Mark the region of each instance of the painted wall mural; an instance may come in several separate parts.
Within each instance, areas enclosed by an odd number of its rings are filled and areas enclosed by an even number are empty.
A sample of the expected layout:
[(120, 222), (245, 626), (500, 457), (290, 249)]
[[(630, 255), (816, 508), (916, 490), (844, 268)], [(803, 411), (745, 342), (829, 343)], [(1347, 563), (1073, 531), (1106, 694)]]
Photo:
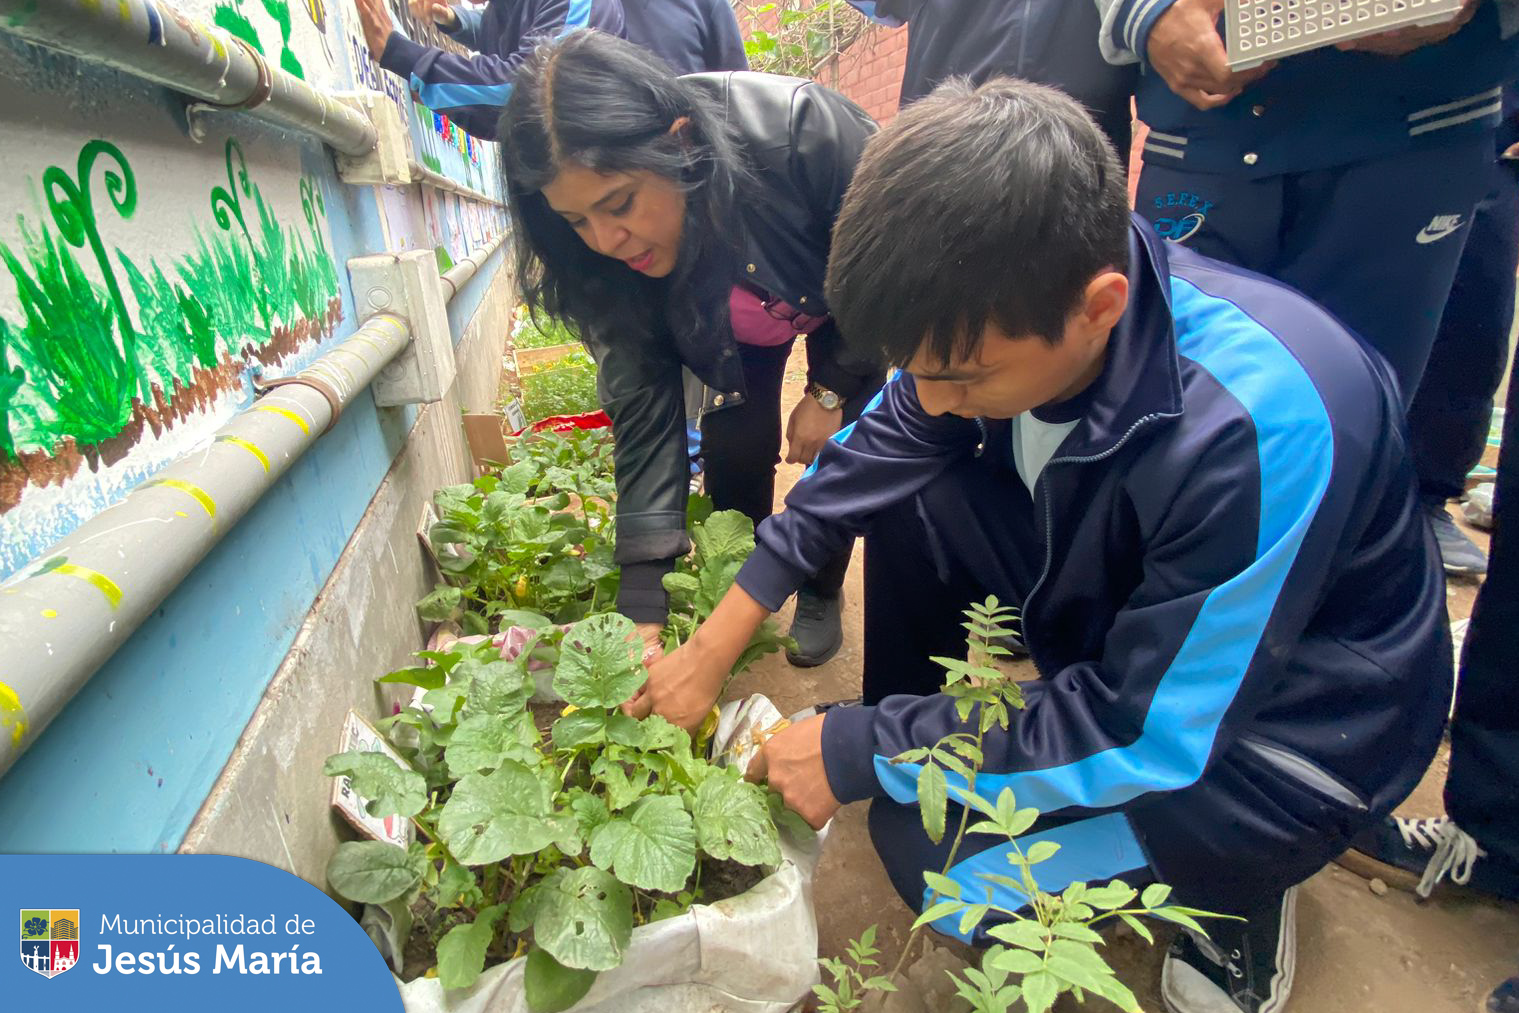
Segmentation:
[[(350, 301), (342, 258), (380, 247), (434, 249), (445, 267), (501, 233), (507, 224), (501, 208), (423, 186), (362, 188), (360, 195), (337, 179), (329, 154), (318, 145), (231, 116), (214, 120), (203, 144), (189, 139), (178, 99), (149, 85), (103, 88), (66, 58), (21, 47), (0, 47), (0, 136), (8, 172), (0, 177), (0, 581), (175, 458), (206, 443), (217, 428), (252, 400), (251, 376), (261, 369), (277, 376), (300, 369), (340, 335)], [(497, 147), (476, 141), (414, 100), (404, 81), (378, 68), (364, 47), (351, 0), (176, 0), (172, 15), (220, 26), (315, 88), (382, 90), (405, 115), (418, 162), (482, 192), (500, 193)], [(390, 0), (400, 29), (431, 44), (457, 45), (411, 17), (403, 0)], [(350, 219), (374, 217), (378, 230)]]

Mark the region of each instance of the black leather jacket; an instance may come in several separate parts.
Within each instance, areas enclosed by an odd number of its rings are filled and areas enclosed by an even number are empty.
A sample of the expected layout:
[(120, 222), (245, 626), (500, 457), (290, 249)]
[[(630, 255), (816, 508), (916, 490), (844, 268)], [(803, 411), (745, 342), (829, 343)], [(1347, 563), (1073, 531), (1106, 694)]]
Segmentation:
[[(868, 115), (842, 95), (805, 80), (746, 72), (690, 74), (682, 78), (707, 92), (719, 103), (735, 131), (755, 181), (754, 191), (740, 195), (744, 278), (803, 312), (814, 315), (828, 312), (823, 287), (832, 226), (863, 147), (877, 127)], [(618, 609), (637, 622), (663, 622), (667, 609), (661, 578), (689, 548), (685, 525), (689, 474), (682, 364), (706, 384), (707, 411), (742, 403), (747, 392), (731, 328), (713, 329), (700, 347), (677, 347), (668, 335), (643, 341), (624, 332), (586, 334), (586, 342), (599, 365), (601, 403), (613, 420), (617, 489), (617, 560), (623, 569)], [(849, 399), (880, 372), (880, 364), (851, 357), (831, 320), (807, 337), (809, 379)]]

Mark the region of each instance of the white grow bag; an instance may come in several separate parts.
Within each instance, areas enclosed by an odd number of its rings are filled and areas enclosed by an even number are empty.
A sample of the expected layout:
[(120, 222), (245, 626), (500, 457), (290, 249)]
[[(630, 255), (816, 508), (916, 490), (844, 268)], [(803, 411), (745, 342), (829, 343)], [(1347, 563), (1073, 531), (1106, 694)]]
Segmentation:
[[(782, 861), (777, 870), (743, 895), (693, 907), (679, 916), (635, 928), (623, 964), (599, 974), (589, 993), (568, 1013), (781, 1013), (792, 1008), (818, 980), (817, 928), (812, 899), (812, 879), (824, 835), (800, 843), (783, 831), (780, 842)], [(487, 969), (470, 989), (444, 990), (437, 979), (422, 978), (398, 984), (407, 1013), (531, 1013), (523, 991), (524, 957)], [(763, 696), (725, 704), (714, 740), (739, 764), (753, 753), (752, 731), (772, 726), (782, 716)], [(369, 906), (363, 920), (372, 936), (382, 936), (390, 915)]]

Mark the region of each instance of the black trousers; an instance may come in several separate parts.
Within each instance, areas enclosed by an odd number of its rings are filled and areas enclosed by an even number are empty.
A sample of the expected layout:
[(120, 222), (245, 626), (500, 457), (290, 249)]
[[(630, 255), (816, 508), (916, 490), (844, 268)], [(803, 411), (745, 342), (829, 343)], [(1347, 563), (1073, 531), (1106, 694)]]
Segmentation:
[[(706, 489), (717, 510), (738, 510), (758, 525), (774, 511), (775, 477), (782, 442), (781, 393), (792, 343), (771, 347), (738, 345), (747, 391), (744, 403), (705, 412), (701, 424), (701, 447)], [(804, 585), (804, 589), (823, 596), (835, 596), (842, 586), (850, 559), (850, 549), (845, 549)], [(844, 405), (844, 424), (853, 422), (884, 381), (882, 376)]]
[[(1519, 517), (1519, 376), (1511, 370), (1495, 497), (1495, 530), (1489, 556), (1489, 573), (1477, 598), (1464, 644), (1451, 738), (1451, 760), (1445, 795), (1447, 813), (1492, 855), (1519, 870), (1519, 660)], [(1489, 296), (1513, 306), (1514, 276), (1509, 273), (1504, 291), (1492, 291)]]
[(1411, 447), (1424, 501), (1440, 505), (1463, 494), (1467, 474), (1479, 462), (1487, 440), (1495, 393), (1500, 384), (1509, 356), (1508, 340), (1515, 307), (1515, 273), (1519, 266), (1519, 164), (1502, 160), (1493, 166), (1494, 189), (1477, 207), (1425, 373), (1409, 411)]

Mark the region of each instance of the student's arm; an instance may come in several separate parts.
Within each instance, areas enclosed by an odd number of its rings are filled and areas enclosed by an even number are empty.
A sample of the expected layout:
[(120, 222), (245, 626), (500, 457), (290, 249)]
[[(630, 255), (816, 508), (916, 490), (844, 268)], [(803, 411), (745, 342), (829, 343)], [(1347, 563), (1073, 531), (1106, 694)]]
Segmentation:
[[(653, 710), (682, 727), (698, 726), (715, 701), (728, 672), (760, 623), (885, 509), (920, 490), (952, 463), (975, 452), (981, 436), (977, 423), (954, 417), (930, 417), (920, 407), (911, 375), (901, 374), (889, 381), (858, 421), (835, 435), (786, 498), (784, 510), (760, 524), (755, 549), (717, 610), (682, 648), (651, 666), (648, 690), (629, 711), (641, 717)], [(623, 529), (619, 519), (619, 552)]]
[(534, 9), (529, 26), (518, 40), (505, 33), (494, 39), (477, 38), (472, 45), (479, 52), (471, 59), (419, 44), (392, 30), (379, 61), (383, 68), (406, 78), (424, 105), (451, 117), (472, 134), (483, 139), (494, 139), (502, 106), (510, 94), (517, 69), (525, 62), (536, 44), (589, 24), (593, 4), (579, 0), (529, 0)]
[[(814, 83), (797, 88), (792, 106), (790, 129), (791, 151), (790, 176), (793, 187), (804, 197), (814, 217), (816, 227), (831, 232), (845, 194), (865, 145), (878, 127), (864, 111), (841, 94)], [(879, 362), (849, 353), (836, 326), (819, 327), (807, 340), (808, 380), (835, 392), (847, 400), (859, 394), (882, 371)]]
[(705, 20), (707, 31), (704, 38), (704, 71), (747, 71), (749, 67), (741, 33), (734, 10), (727, 0), (707, 0), (708, 14)]
[[(1259, 432), (1247, 423), (1236, 423), (1196, 451), (1197, 460), (1170, 507), (1144, 537), (1143, 579), (1115, 618), (1095, 661), (1082, 661), (1022, 687), (1027, 709), (1014, 712), (1009, 732), (993, 731), (985, 744), (985, 769), (977, 778), (977, 793), (994, 800), (1003, 788), (1012, 788), (1019, 803), (1049, 813), (1072, 807), (1099, 809), (1121, 806), (1147, 793), (1181, 790), (1197, 781), (1259, 709), (1317, 607), (1328, 579), (1329, 547), (1339, 542), (1344, 506), (1323, 507), (1335, 451), (1328, 421), (1307, 415), (1287, 426)], [(907, 749), (932, 745), (960, 726), (951, 697), (891, 696), (877, 706), (830, 710), (821, 728), (821, 751), (830, 792), (842, 803), (880, 795), (912, 804), (918, 767), (889, 760)], [(950, 786), (964, 787), (964, 780), (950, 772)], [(1058, 629), (1040, 633), (1056, 639)]]
[(453, 5), (452, 10), (455, 20), (449, 24), (440, 24), (438, 28), (463, 45), (477, 51), (481, 48), (480, 32), (484, 9), (458, 5)]

